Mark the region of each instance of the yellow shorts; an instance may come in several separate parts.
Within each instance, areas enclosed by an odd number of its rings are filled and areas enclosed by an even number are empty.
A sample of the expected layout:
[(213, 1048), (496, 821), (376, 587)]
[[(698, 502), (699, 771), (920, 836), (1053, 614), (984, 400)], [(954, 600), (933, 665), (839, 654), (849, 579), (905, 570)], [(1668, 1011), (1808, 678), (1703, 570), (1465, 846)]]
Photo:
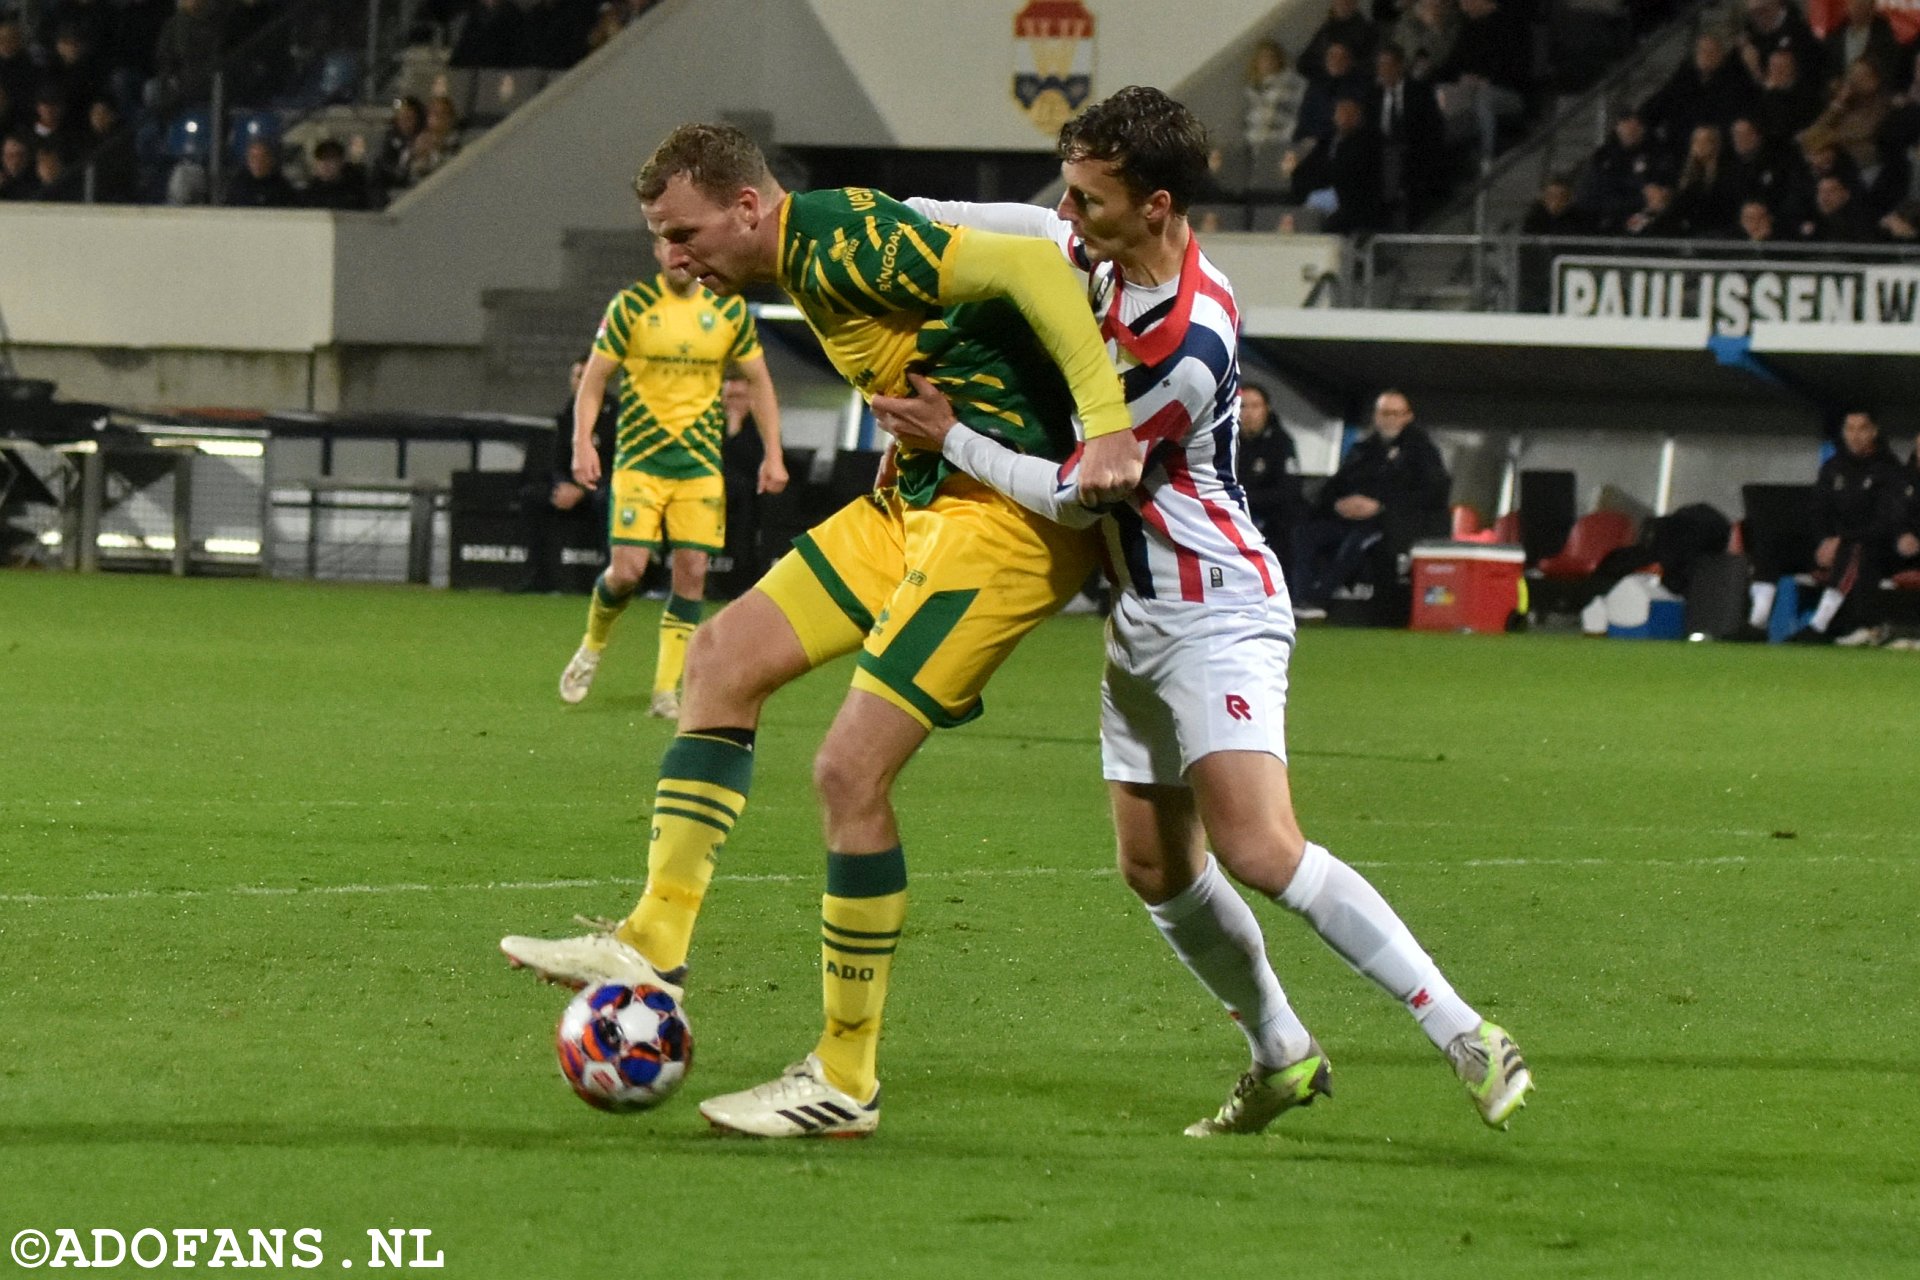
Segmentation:
[(675, 548), (721, 553), (725, 544), (725, 477), (716, 475), (685, 479), (669, 479), (630, 469), (613, 471), (610, 510), (610, 541), (615, 545), (638, 545), (660, 552), (663, 540)]
[(956, 726), (980, 715), (983, 686), (1024, 635), (1073, 596), (1095, 563), (1092, 536), (1044, 520), (969, 478), (948, 477), (930, 507), (903, 509), (895, 499), (859, 498), (802, 536), (757, 585), (785, 614), (815, 666), (860, 648), (853, 686), (889, 700), (929, 728)]

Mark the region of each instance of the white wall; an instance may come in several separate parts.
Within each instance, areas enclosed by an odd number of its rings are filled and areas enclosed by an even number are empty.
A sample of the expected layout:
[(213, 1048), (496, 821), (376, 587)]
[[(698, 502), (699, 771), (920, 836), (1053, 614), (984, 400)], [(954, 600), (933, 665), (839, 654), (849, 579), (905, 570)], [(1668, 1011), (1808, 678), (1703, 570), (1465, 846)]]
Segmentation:
[(0, 320), (11, 343), (146, 348), (201, 348), (280, 352), (306, 352), (330, 342), (334, 329), (334, 219), (326, 213), (14, 204), (0, 207)]
[[(967, 0), (961, 3), (903, 3), (899, 0), (807, 0), (812, 10), (846, 60), (897, 145), (918, 148), (1047, 149), (1053, 132), (1039, 129), (1016, 101), (1012, 86), (1017, 51), (1013, 24), (1025, 0)], [(1275, 6), (1272, 0), (1207, 0), (1202, 4), (1165, 3), (1160, 0), (1082, 0), (1094, 23), (1091, 96), (1097, 99), (1130, 84), (1151, 84), (1173, 91), (1209, 63), (1225, 44), (1254, 29), (1262, 30)], [(801, 140), (782, 119), (782, 137)]]

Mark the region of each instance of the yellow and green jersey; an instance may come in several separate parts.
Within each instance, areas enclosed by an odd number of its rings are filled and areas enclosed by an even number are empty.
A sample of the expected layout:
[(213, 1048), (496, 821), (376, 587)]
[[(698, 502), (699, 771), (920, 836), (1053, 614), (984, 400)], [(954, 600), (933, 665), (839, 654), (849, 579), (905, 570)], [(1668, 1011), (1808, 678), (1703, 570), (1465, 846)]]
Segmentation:
[(742, 298), (722, 298), (701, 286), (683, 298), (668, 288), (663, 275), (624, 289), (609, 305), (593, 345), (596, 352), (618, 362), (622, 369), (614, 466), (675, 480), (721, 474), (725, 427), (722, 385), (727, 366), (762, 354), (754, 323)]
[[(781, 212), (780, 283), (806, 317), (835, 367), (865, 396), (910, 394), (908, 370), (928, 376), (951, 399), (958, 417), (1023, 452), (1061, 461), (1077, 446), (1072, 417), (1078, 407), (1090, 438), (1130, 427), (1120, 387), (1076, 276), (1051, 241), (1001, 235), (932, 222), (900, 202), (865, 188), (842, 188), (789, 195)], [(938, 453), (901, 450), (899, 489), (908, 505), (927, 505), (950, 468)]]

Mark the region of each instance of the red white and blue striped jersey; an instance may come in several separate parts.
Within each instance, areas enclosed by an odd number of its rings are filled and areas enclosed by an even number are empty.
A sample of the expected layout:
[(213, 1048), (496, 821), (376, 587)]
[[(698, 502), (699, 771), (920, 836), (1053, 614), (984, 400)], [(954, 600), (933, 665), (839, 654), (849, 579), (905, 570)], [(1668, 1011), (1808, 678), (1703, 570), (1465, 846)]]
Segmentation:
[[(909, 203), (941, 221), (1054, 239), (1084, 277), (1116, 370), (1120, 373), (1135, 434), (1144, 449), (1143, 479), (1135, 492), (1102, 523), (1108, 571), (1117, 589), (1151, 599), (1230, 604), (1257, 603), (1287, 592), (1280, 566), (1250, 518), (1244, 492), (1235, 478), (1238, 425), (1238, 315), (1230, 284), (1190, 238), (1178, 279), (1150, 289), (1127, 284), (1112, 263), (1092, 264), (1069, 224), (1047, 209), (1028, 206), (915, 201)], [(1062, 511), (1075, 500), (1077, 454), (1054, 472), (1051, 511)]]

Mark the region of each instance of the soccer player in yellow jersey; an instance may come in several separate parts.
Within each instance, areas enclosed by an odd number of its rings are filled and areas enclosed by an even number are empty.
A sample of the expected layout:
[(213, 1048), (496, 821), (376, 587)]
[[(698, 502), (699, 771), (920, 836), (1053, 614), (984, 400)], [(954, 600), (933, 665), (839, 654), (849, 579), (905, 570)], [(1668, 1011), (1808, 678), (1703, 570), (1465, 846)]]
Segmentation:
[[(575, 704), (587, 695), (614, 624), (637, 590), (652, 555), (671, 545), (671, 595), (662, 614), (651, 708), (655, 717), (675, 718), (688, 640), (700, 620), (709, 557), (723, 550), (725, 538), (725, 485), (721, 457), (727, 422), (722, 389), (725, 369), (735, 367), (747, 381), (755, 422), (766, 450), (757, 483), (760, 493), (779, 493), (787, 483), (781, 447), (778, 404), (752, 319), (739, 297), (722, 298), (700, 285), (684, 267), (672, 267), (617, 294), (604, 315), (574, 403), (574, 477), (589, 490), (610, 481), (610, 564), (594, 585), (585, 637), (560, 678), (560, 695)], [(592, 436), (609, 381), (622, 374), (613, 475), (603, 478)]]
[[(813, 1052), (766, 1085), (706, 1101), (701, 1112), (720, 1129), (771, 1137), (869, 1134), (878, 1124), (877, 1042), (894, 953), (906, 911), (906, 868), (890, 794), (893, 781), (931, 730), (977, 716), (984, 684), (1021, 638), (1075, 593), (1092, 563), (1089, 539), (1032, 513), (949, 467), (937, 452), (901, 451), (896, 485), (855, 501), (802, 537), (754, 589), (719, 613), (692, 638), (678, 735), (663, 759), (651, 826), (647, 884), (633, 913), (609, 933), (557, 940), (509, 937), (500, 944), (510, 959), (558, 982), (681, 981), (691, 933), (719, 851), (749, 794), (754, 736), (763, 702), (781, 686), (834, 657), (860, 651), (852, 687), (813, 763), (828, 849), (822, 912), (822, 976), (826, 1027)], [(714, 292), (731, 296), (753, 281), (777, 281), (803, 312), (837, 369), (866, 395), (905, 393), (908, 370), (924, 374), (1008, 446), (1061, 462), (1080, 449), (1080, 496), (1091, 505), (1121, 499), (1139, 482), (1141, 466), (1120, 384), (1077, 278), (1051, 243), (934, 223), (882, 194), (857, 188), (788, 194), (773, 180), (757, 147), (733, 127), (690, 124), (669, 136), (635, 182), (650, 229), (666, 243), (665, 264), (686, 267)]]

